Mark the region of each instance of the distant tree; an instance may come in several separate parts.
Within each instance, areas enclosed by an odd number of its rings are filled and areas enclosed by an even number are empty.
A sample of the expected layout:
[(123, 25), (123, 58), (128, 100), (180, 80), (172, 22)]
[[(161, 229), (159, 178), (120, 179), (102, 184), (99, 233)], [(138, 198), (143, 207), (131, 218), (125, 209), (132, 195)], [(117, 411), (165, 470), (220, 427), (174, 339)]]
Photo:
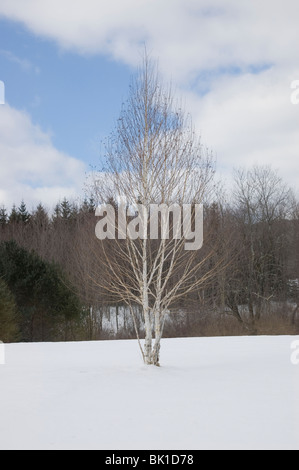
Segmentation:
[(29, 224), (26, 224), (27, 234), (26, 240), (26, 244), (22, 244), (26, 249), (33, 250), (40, 256), (44, 259), (51, 259), (51, 247), (50, 242), (53, 237), (53, 231), (51, 230), (51, 226), (49, 216), (46, 210), (41, 203), (36, 208), (32, 213), (30, 219)]
[(3, 205), (0, 209), (0, 226), (5, 226), (7, 224), (8, 218), (6, 209)]
[(61, 222), (63, 227), (65, 227), (65, 222), (74, 221), (76, 218), (79, 212), (78, 208), (76, 204), (71, 202), (66, 198), (64, 198), (62, 202), (58, 203), (55, 207), (52, 219), (55, 225), (55, 227), (61, 227)]
[(93, 196), (90, 196), (89, 201), (88, 199), (88, 204), (89, 212), (93, 214), (95, 213), (96, 208), (96, 204), (95, 200)]
[(241, 169), (235, 173), (235, 185), (233, 197), (233, 204), (234, 228), (239, 247), (239, 255), (232, 266), (227, 277), (226, 294), (226, 304), (229, 309), (227, 313), (235, 317), (250, 334), (258, 334), (258, 326), (262, 313), (269, 308), (270, 302), (283, 297), (287, 287), (286, 268), (286, 248), (289, 243), (286, 228), (286, 222), (291, 216), (293, 197), (291, 190), (286, 186), (278, 174), (269, 167), (262, 167), (256, 166), (247, 171)]
[(294, 326), (296, 323), (296, 319), (299, 318), (299, 255), (298, 251), (299, 241), (299, 202), (295, 200), (294, 202), (292, 218), (291, 236), (291, 240), (289, 254), (288, 286), (289, 288), (289, 298), (293, 304), (293, 309), (291, 321)]
[(28, 211), (26, 205), (23, 199), (19, 208), (17, 212), (19, 221), (23, 223), (27, 223), (30, 219), (30, 215)]
[(64, 220), (68, 220), (71, 218), (73, 210), (71, 203), (65, 198), (64, 198), (60, 205), (61, 211), (61, 216)]
[(0, 340), (4, 342), (14, 342), (18, 340), (19, 336), (18, 322), (17, 315), (17, 308), (13, 296), (4, 280), (0, 277)]
[(80, 212), (93, 214), (94, 216), (96, 208), (96, 204), (94, 198), (91, 196), (89, 199), (86, 197), (81, 205), (80, 210)]
[(58, 220), (61, 216), (61, 207), (59, 203), (58, 202), (55, 206), (53, 214), (52, 219), (54, 222)]
[(9, 222), (12, 223), (16, 223), (20, 221), (20, 217), (15, 204), (13, 204), (11, 212), (9, 216)]
[(34, 224), (38, 226), (40, 228), (44, 228), (48, 227), (49, 223), (49, 217), (47, 212), (43, 205), (41, 203), (35, 208), (37, 209), (33, 212), (32, 217)]

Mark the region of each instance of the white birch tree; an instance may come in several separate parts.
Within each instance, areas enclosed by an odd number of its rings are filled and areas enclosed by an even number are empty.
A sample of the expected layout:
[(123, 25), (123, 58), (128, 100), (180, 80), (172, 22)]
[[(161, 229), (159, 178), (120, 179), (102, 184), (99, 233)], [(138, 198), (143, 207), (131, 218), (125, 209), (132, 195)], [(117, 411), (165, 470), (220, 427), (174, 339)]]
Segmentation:
[[(171, 217), (169, 226), (171, 237), (163, 233), (167, 224), (163, 217), (163, 207), (187, 204), (194, 209), (190, 212), (193, 228), (196, 223), (195, 204), (202, 204), (210, 191), (214, 173), (213, 157), (201, 144), (193, 129), (191, 120), (175, 102), (170, 88), (164, 86), (159, 78), (157, 66), (145, 55), (141, 69), (132, 80), (128, 100), (123, 106), (118, 122), (106, 145), (107, 163), (104, 174), (99, 175), (95, 174), (92, 189), (98, 203), (104, 204), (108, 202), (122, 201), (129, 206), (135, 207), (135, 220), (125, 215), (131, 237), (117, 229), (115, 234), (107, 232), (107, 240), (102, 241), (104, 257), (98, 262), (105, 265), (106, 273), (101, 282), (97, 279), (96, 283), (129, 307), (132, 314), (141, 351), (146, 364), (159, 365), (161, 339), (166, 315), (178, 301), (211, 279), (220, 268), (220, 260), (216, 265), (209, 262), (214, 251), (213, 247), (208, 250), (186, 250), (186, 239), (193, 236), (185, 231), (185, 237), (175, 236), (183, 232), (186, 215), (175, 221), (175, 216)], [(151, 215), (150, 207), (154, 204), (159, 205), (162, 213), (159, 226), (158, 240), (150, 240), (149, 222)], [(134, 308), (137, 304), (142, 310), (145, 334), (144, 345), (139, 337), (134, 315)], [(114, 208), (119, 222), (122, 216), (119, 206)]]

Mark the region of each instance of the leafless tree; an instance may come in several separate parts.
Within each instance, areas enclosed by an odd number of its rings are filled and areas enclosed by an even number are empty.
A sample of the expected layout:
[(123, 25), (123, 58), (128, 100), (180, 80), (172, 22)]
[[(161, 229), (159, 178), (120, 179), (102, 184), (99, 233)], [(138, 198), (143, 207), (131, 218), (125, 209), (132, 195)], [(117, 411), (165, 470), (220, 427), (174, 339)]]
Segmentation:
[[(159, 77), (157, 66), (145, 55), (140, 71), (132, 80), (128, 100), (123, 108), (115, 130), (111, 135), (106, 145), (107, 163), (104, 174), (95, 174), (91, 190), (95, 196), (98, 203), (104, 204), (108, 202), (115, 205), (116, 217), (120, 218), (119, 207), (114, 203), (124, 199), (129, 206), (135, 207), (135, 214), (139, 216), (133, 222), (127, 214), (127, 221), (131, 221), (131, 229), (140, 234), (138, 238), (116, 231), (116, 240), (107, 232), (107, 239), (102, 242), (102, 258), (98, 260), (105, 269), (105, 274), (101, 281), (95, 272), (92, 278), (99, 288), (103, 288), (121, 302), (127, 305), (134, 319), (134, 306), (138, 306), (142, 311), (145, 334), (145, 341), (143, 346), (136, 328), (136, 332), (145, 364), (159, 365), (160, 347), (165, 317), (179, 301), (211, 280), (222, 264), (221, 260), (210, 263), (216, 248), (212, 246), (207, 250), (186, 250), (186, 237), (176, 237), (178, 233), (182, 234), (185, 217), (181, 217), (180, 221), (170, 217), (170, 237), (163, 235), (163, 214), (160, 219), (159, 239), (153, 240), (149, 238), (151, 209), (152, 204), (170, 206), (189, 204), (193, 229), (196, 224), (196, 204), (202, 204), (210, 193), (214, 172), (214, 162), (211, 154), (201, 143), (195, 133), (190, 119), (175, 102), (171, 89), (163, 85)], [(142, 217), (142, 210), (147, 216)]]
[(268, 309), (271, 302), (281, 296), (286, 288), (287, 282), (286, 276), (287, 270), (287, 246), (289, 242), (287, 234), (286, 225), (292, 216), (293, 198), (292, 192), (277, 173), (270, 167), (256, 166), (249, 170), (241, 169), (235, 172), (235, 186), (233, 196), (233, 211), (235, 222), (235, 236), (238, 240), (239, 250), (239, 255), (231, 269), (231, 273), (226, 289), (226, 304), (229, 309), (228, 313), (232, 315), (252, 334), (257, 334), (257, 327), (263, 309)]
[(296, 319), (299, 313), (299, 255), (298, 251), (299, 241), (299, 203), (294, 199), (292, 218), (291, 226), (289, 231), (291, 239), (289, 254), (289, 289), (290, 299), (293, 303), (293, 308), (291, 317), (291, 321), (292, 325), (296, 325)]

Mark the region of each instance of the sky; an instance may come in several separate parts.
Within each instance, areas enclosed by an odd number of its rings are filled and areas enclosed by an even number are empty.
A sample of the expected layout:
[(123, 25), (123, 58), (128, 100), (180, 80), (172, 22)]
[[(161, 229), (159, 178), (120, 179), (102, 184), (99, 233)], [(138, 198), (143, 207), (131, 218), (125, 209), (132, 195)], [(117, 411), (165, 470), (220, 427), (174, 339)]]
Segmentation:
[(101, 141), (113, 130), (122, 105), (127, 96), (130, 80), (140, 62), (145, 45), (152, 58), (158, 59), (163, 80), (172, 82), (176, 93), (192, 116), (194, 125), (203, 142), (216, 155), (218, 176), (230, 182), (233, 168), (248, 167), (256, 164), (269, 165), (278, 170), (287, 183), (295, 188), (299, 188), (299, 104), (292, 97), (295, 82), (299, 85), (299, 65), (298, 0), (225, 0), (0, 0), (0, 81), (5, 85), (5, 104), (0, 104), (0, 206), (19, 205), (23, 198), (30, 209), (41, 202), (51, 209), (59, 199), (82, 197), (85, 180), (92, 167), (101, 167), (102, 149)]

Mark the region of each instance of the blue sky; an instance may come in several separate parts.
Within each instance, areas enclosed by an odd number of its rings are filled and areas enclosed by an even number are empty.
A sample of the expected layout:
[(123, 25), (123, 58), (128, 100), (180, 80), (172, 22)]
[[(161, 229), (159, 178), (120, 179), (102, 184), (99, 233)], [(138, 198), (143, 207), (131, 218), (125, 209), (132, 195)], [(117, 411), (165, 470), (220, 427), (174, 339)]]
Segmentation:
[(6, 86), (6, 104), (0, 106), (0, 206), (18, 204), (24, 198), (30, 208), (42, 201), (50, 209), (58, 199), (81, 197), (85, 179), (91, 165), (101, 165), (101, 140), (110, 133), (119, 114), (122, 102), (126, 99), (130, 78), (139, 63), (145, 44), (152, 57), (159, 60), (161, 75), (165, 81), (171, 80), (176, 92), (193, 118), (194, 125), (202, 140), (217, 156), (217, 176), (230, 184), (233, 168), (257, 164), (272, 165), (292, 187), (299, 188), (299, 107), (292, 104), (290, 99), (292, 82), (299, 79), (299, 49), (297, 15), (298, 7), (297, 0), (286, 0), (282, 2), (247, 0), (241, 2), (217, 0), (0, 0), (0, 78)]
[(119, 113), (121, 105), (126, 96), (131, 75), (133, 71), (132, 67), (114, 61), (102, 55), (98, 55), (85, 57), (69, 51), (61, 51), (53, 42), (42, 39), (33, 35), (22, 26), (3, 19), (0, 23), (0, 76), (6, 87), (6, 103), (18, 109), (25, 110), (31, 115), (32, 121), (51, 134), (53, 145), (62, 151), (82, 160), (88, 165), (98, 164), (100, 140), (110, 132)]

